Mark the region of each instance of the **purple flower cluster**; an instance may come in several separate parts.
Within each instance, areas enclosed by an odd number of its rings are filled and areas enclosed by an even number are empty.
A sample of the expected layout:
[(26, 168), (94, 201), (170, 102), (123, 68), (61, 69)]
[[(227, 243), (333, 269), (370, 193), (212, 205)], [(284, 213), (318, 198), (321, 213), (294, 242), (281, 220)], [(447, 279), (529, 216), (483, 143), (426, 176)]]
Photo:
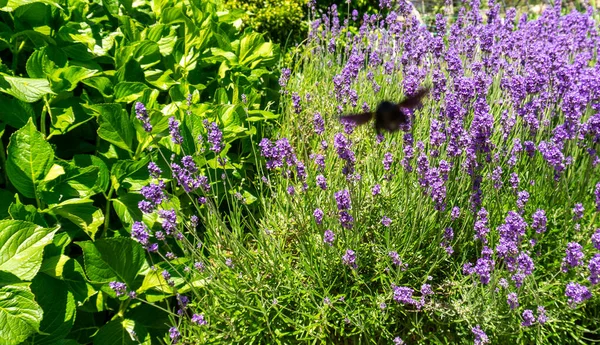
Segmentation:
[(352, 269), (356, 269), (357, 268), (356, 259), (356, 255), (354, 251), (350, 249), (348, 249), (342, 257), (342, 262), (346, 265), (352, 268)]
[(579, 243), (575, 242), (571, 242), (567, 244), (565, 259), (564, 257), (563, 262), (563, 271), (567, 272), (568, 268), (567, 265), (571, 267), (575, 267), (583, 265), (583, 257), (584, 259), (583, 247)]
[(285, 162), (287, 167), (291, 167), (295, 165), (297, 161), (294, 151), (289, 142), (287, 138), (280, 139), (273, 143), (267, 138), (263, 138), (259, 144), (259, 146), (261, 149), (261, 155), (267, 159), (266, 165), (267, 169), (273, 169), (282, 168)]
[(170, 117), (169, 120), (168, 124), (172, 142), (176, 144), (182, 144), (183, 142), (183, 138), (181, 135), (179, 127), (180, 125), (179, 121), (176, 120), (175, 117)]
[(207, 120), (204, 124), (207, 130), (207, 142), (211, 145), (210, 150), (216, 153), (214, 154), (219, 154), (223, 148), (222, 139), (223, 141), (223, 133), (215, 122), (208, 123)]
[(126, 292), (127, 288), (126, 284), (121, 282), (114, 281), (109, 283), (109, 287), (114, 291), (117, 297), (123, 296)]
[(329, 229), (325, 231), (323, 237), (323, 241), (324, 243), (330, 245), (328, 246), (332, 246), (335, 239), (335, 234)]
[(477, 325), (471, 330), (474, 335), (474, 344), (477, 345), (481, 345), (489, 343), (489, 339), (487, 335), (480, 327), (480, 325)]
[(575, 282), (571, 282), (566, 285), (565, 296), (568, 297), (568, 301), (570, 305), (574, 307), (574, 306), (583, 302), (591, 298), (592, 294), (588, 288)]
[(142, 125), (145, 131), (147, 132), (151, 132), (152, 130), (152, 125), (150, 124), (150, 120), (145, 106), (144, 104), (140, 102), (136, 102), (135, 107), (136, 118), (141, 121), (142, 121)]

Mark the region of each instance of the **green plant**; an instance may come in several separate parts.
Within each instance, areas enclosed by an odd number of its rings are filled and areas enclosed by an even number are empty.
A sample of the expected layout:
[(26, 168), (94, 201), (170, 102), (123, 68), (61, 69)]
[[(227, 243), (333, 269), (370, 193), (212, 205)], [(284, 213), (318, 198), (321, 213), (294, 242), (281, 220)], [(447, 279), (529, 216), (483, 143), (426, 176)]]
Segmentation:
[[(215, 1), (192, 1), (132, 2), (0, 1), (0, 172), (0, 268), (0, 344), (88, 343), (107, 344), (136, 342), (151, 343), (164, 335), (170, 322), (167, 306), (174, 291), (153, 290), (151, 263), (143, 247), (129, 237), (133, 221), (143, 218), (138, 206), (141, 188), (150, 180), (147, 163), (161, 155), (168, 156), (197, 151), (195, 158), (200, 169), (215, 169), (208, 182), (216, 184), (224, 172), (249, 201), (256, 193), (248, 182), (255, 179), (252, 137), (262, 135), (271, 120), (277, 117), (269, 110), (278, 106), (277, 75), (272, 69), (279, 62), (279, 47), (251, 30), (240, 30), (239, 13), (225, 11)], [(208, 130), (205, 120), (222, 134), (222, 150), (200, 150), (207, 144), (196, 140)], [(108, 284), (118, 280), (137, 291), (139, 298), (132, 300), (118, 298)], [(167, 138), (169, 122), (179, 121), (187, 146), (177, 147)], [(215, 185), (215, 207), (225, 209), (230, 190)], [(144, 108), (151, 131), (135, 118), (141, 116), (138, 101)], [(144, 217), (149, 226), (161, 221), (156, 218)], [(156, 311), (148, 311), (147, 301), (156, 302)]]

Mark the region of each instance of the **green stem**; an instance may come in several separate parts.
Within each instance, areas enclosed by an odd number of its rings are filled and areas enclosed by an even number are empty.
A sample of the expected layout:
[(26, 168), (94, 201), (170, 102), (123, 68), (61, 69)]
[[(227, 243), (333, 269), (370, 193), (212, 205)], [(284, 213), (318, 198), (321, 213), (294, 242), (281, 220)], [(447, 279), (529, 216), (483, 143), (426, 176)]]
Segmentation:
[(111, 187), (107, 196), (106, 197), (105, 217), (104, 228), (104, 234), (108, 231), (110, 219), (110, 215), (111, 199), (114, 192), (114, 186), (111, 185)]
[(43, 97), (45, 105), (45, 106), (41, 116), (40, 125), (40, 131), (44, 137), (45, 139), (46, 137), (46, 116), (47, 114), (51, 116), (51, 112), (50, 107), (47, 96)]

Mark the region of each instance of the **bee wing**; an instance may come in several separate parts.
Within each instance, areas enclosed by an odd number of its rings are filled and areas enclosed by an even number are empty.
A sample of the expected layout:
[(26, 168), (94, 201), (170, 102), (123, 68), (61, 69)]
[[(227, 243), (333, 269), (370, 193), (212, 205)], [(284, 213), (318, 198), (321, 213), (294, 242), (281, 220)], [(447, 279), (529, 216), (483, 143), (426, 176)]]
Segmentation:
[(424, 88), (420, 89), (413, 95), (400, 102), (398, 105), (401, 108), (414, 108), (420, 105), (421, 101), (421, 100), (424, 96), (428, 94), (429, 90), (429, 88)]
[(373, 112), (366, 112), (364, 113), (347, 115), (343, 116), (340, 117), (340, 121), (345, 122), (350, 122), (355, 124), (356, 125), (361, 125), (366, 123), (371, 120), (373, 116)]

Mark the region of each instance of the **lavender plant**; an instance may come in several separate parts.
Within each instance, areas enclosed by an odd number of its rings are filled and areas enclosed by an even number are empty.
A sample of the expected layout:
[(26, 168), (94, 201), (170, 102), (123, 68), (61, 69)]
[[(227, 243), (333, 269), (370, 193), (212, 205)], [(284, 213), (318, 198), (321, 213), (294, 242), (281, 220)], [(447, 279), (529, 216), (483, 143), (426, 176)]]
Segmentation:
[[(501, 16), (499, 3), (490, 2), (483, 16), (480, 3), (474, 0), (452, 21), (439, 14), (434, 33), (419, 24), (402, 2), (384, 15), (354, 16), (356, 32), (340, 21), (335, 6), (312, 23), (305, 55), (299, 57), (297, 71), (284, 70), (280, 83), (287, 101), (281, 111), (287, 116), (277, 137), (260, 142), (265, 178), (257, 182), (268, 197), (258, 198), (265, 213), (247, 239), (233, 236), (227, 245), (245, 249), (209, 288), (196, 290), (209, 324), (205, 329), (185, 328), (193, 339), (208, 341), (222, 337), (235, 342), (420, 343), (575, 343), (598, 337), (598, 201), (600, 128), (599, 123), (600, 75), (596, 61), (598, 34), (594, 9), (562, 15), (560, 1), (533, 21), (510, 8)], [(414, 93), (421, 85), (432, 85), (431, 98), (415, 112), (401, 134), (376, 137), (373, 130), (339, 123), (338, 114), (370, 110), (382, 99), (396, 99)]]

